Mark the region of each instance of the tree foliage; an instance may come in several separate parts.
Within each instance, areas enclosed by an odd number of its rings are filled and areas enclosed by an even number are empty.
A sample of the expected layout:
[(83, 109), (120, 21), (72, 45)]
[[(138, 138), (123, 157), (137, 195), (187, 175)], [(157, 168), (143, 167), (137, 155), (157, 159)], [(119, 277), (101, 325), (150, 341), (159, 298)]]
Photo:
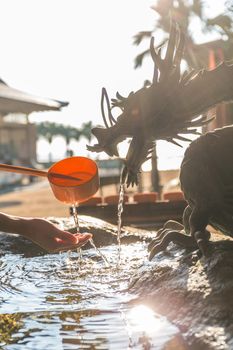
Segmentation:
[[(193, 30), (192, 24), (195, 20), (200, 23), (200, 25), (203, 35), (210, 32), (219, 34), (219, 38), (223, 38), (222, 49), (226, 60), (232, 59), (233, 55), (233, 6), (231, 1), (225, 1), (225, 12), (213, 18), (208, 17), (208, 9), (205, 1), (201, 0), (159, 0), (151, 7), (156, 13), (157, 18), (155, 21), (155, 26), (149, 31), (141, 31), (134, 36), (134, 44), (139, 45), (144, 40), (154, 36), (156, 42), (156, 36), (159, 30), (164, 33), (164, 38), (160, 43), (156, 43), (158, 48), (164, 45), (168, 38), (168, 34), (170, 29), (170, 17), (178, 23), (186, 38), (186, 49), (184, 54), (184, 58), (190, 67), (196, 68), (200, 68), (201, 64), (195, 50), (196, 44), (195, 30)], [(135, 59), (135, 68), (140, 67), (141, 66), (146, 55), (149, 54), (149, 49), (137, 55)]]
[(57, 136), (61, 136), (65, 139), (67, 147), (72, 139), (73, 139), (77, 141), (82, 137), (86, 138), (89, 143), (92, 137), (91, 131), (92, 127), (92, 121), (85, 123), (82, 124), (81, 128), (76, 128), (68, 125), (60, 124), (52, 122), (43, 122), (36, 124), (38, 137), (42, 137), (46, 139), (49, 143), (51, 143), (53, 139), (53, 137)]

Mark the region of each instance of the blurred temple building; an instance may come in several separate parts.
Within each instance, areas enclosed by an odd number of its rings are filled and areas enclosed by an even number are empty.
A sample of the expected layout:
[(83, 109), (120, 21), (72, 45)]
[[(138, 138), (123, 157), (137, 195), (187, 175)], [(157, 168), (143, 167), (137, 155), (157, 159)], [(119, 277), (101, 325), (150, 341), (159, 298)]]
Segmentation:
[[(226, 53), (227, 53), (226, 45), (227, 45), (225, 41), (220, 39), (214, 41), (208, 42), (198, 45), (194, 45), (192, 48), (192, 54), (194, 55), (198, 62), (196, 62), (197, 67), (209, 69), (211, 70), (217, 67), (221, 62), (230, 60)], [(226, 103), (228, 104), (221, 103), (207, 113), (211, 116), (215, 115), (216, 116), (214, 120), (202, 129), (204, 132), (213, 130), (217, 128), (220, 128), (227, 125), (233, 124), (233, 103)]]
[(36, 162), (36, 139), (37, 141), (36, 127), (34, 123), (30, 123), (28, 117), (30, 113), (40, 111), (58, 111), (63, 107), (67, 106), (69, 103), (35, 96), (10, 87), (5, 82), (0, 79), (0, 162), (10, 164), (15, 161), (18, 164), (29, 166), (33, 166)]

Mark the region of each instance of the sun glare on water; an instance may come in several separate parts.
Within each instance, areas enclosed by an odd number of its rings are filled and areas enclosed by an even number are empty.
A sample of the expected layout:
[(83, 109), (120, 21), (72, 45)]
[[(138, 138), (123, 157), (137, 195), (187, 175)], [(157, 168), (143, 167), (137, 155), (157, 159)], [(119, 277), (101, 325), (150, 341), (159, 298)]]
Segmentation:
[(151, 309), (147, 306), (141, 304), (134, 307), (133, 307), (127, 315), (127, 322), (128, 330), (132, 333), (138, 332), (142, 333), (146, 333), (148, 335), (154, 334), (156, 332), (163, 326), (163, 319), (157, 317), (153, 310)]

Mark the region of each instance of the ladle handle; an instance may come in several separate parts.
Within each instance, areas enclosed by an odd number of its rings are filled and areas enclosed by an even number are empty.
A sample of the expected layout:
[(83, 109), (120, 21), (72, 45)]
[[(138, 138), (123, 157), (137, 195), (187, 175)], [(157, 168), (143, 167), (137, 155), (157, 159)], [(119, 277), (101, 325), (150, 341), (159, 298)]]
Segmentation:
[[(37, 176), (48, 177), (48, 172), (43, 170), (39, 170), (31, 168), (29, 168), (21, 166), (16, 166), (5, 164), (1, 164), (0, 162), (0, 171), (4, 171), (8, 172), (19, 173), (31, 176)], [(72, 180), (76, 181), (81, 179), (80, 178), (74, 177), (69, 175), (50, 172), (50, 175), (54, 177), (60, 178), (68, 180)]]
[(1, 164), (0, 162), (0, 171), (3, 171), (17, 173), (26, 174), (24, 175), (38, 176), (47, 177), (48, 174), (47, 171), (34, 169), (20, 166), (16, 166), (5, 164)]

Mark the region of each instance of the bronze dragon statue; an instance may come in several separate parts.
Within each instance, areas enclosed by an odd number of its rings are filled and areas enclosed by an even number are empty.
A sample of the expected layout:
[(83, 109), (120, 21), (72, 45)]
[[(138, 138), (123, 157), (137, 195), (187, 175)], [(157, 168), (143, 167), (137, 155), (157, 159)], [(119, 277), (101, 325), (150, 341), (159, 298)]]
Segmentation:
[[(198, 134), (197, 128), (211, 121), (204, 113), (220, 102), (233, 100), (233, 66), (224, 62), (214, 69), (209, 71), (205, 70), (181, 74), (180, 65), (184, 49), (185, 37), (176, 24), (172, 22), (170, 34), (165, 57), (161, 58), (161, 51), (157, 52), (154, 48), (154, 38), (151, 39), (150, 51), (154, 64), (154, 73), (152, 83), (135, 92), (131, 92), (127, 98), (122, 97), (118, 92), (115, 99), (110, 102), (106, 90), (102, 89), (101, 107), (105, 128), (95, 127), (92, 132), (99, 142), (93, 146), (88, 146), (89, 150), (99, 152), (105, 151), (110, 156), (118, 156), (117, 147), (118, 143), (129, 137), (131, 140), (122, 174), (122, 180), (127, 186), (137, 184), (137, 177), (142, 164), (149, 158), (153, 149), (155, 140), (161, 139), (178, 144), (179, 139), (187, 141), (186, 134)], [(168, 244), (172, 241), (194, 249), (199, 248), (203, 254), (207, 254), (209, 243), (209, 234), (206, 230), (207, 223), (212, 225), (233, 238), (233, 166), (231, 162), (233, 147), (233, 126), (229, 126), (201, 136), (192, 143), (186, 151), (181, 167), (180, 177), (181, 187), (188, 204), (183, 217), (184, 229), (179, 223), (168, 224), (162, 229), (157, 239), (150, 244), (150, 260), (158, 252), (166, 248)], [(116, 121), (112, 114), (113, 107), (119, 107), (122, 111)], [(107, 120), (104, 110), (104, 102), (106, 102), (109, 122)]]

